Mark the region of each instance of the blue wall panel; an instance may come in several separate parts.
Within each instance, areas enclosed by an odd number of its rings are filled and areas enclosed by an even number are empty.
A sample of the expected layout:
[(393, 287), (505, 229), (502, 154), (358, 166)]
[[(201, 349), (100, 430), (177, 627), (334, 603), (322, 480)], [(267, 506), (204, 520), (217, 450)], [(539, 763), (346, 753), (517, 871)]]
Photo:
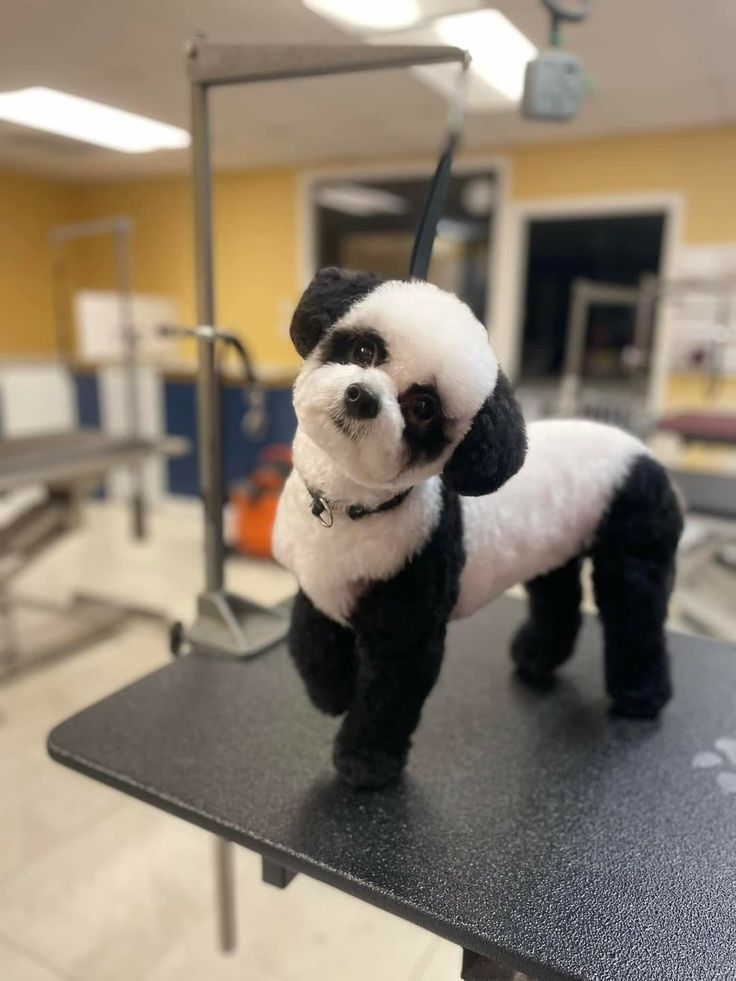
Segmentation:
[[(101, 417), (99, 379), (97, 374), (93, 372), (78, 373), (76, 371), (73, 375), (78, 425), (83, 428), (101, 429)], [(108, 495), (104, 480), (93, 493), (94, 497), (102, 499)]]
[(96, 373), (74, 373), (74, 382), (78, 422), (80, 427), (100, 429), (101, 423), (100, 399), (98, 377)]
[[(290, 388), (268, 389), (266, 393), (267, 429), (263, 439), (254, 441), (243, 432), (242, 421), (246, 406), (241, 388), (224, 385), (222, 393), (223, 417), (223, 456), (225, 479), (227, 488), (240, 481), (253, 469), (263, 448), (274, 443), (291, 444), (296, 427), (296, 420), (292, 404)], [(186, 436), (191, 442), (193, 448), (187, 456), (169, 460), (168, 467), (170, 493), (198, 496), (199, 488), (197, 459), (196, 404), (196, 389), (193, 381), (166, 380), (164, 398), (167, 434)]]
[(164, 387), (165, 425), (167, 434), (186, 437), (190, 441), (191, 449), (185, 456), (168, 458), (168, 488), (171, 493), (189, 495), (197, 495), (199, 490), (196, 448), (196, 409), (195, 388), (193, 382), (165, 380)]

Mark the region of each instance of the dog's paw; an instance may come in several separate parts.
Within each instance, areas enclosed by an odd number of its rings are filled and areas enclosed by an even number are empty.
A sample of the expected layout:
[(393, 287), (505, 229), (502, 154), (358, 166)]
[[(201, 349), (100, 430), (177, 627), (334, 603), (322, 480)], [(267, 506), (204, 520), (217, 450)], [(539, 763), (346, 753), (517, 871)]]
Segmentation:
[(346, 784), (357, 789), (376, 790), (396, 782), (400, 776), (406, 761), (406, 757), (373, 750), (349, 750), (336, 746), (333, 761), (340, 777)]
[(553, 671), (541, 664), (532, 637), (531, 631), (528, 624), (524, 624), (517, 632), (511, 641), (511, 658), (514, 663), (517, 677), (526, 685), (538, 691), (544, 692), (549, 690), (554, 686), (555, 678)]
[(654, 687), (651, 691), (639, 692), (625, 692), (613, 697), (610, 708), (610, 713), (615, 716), (633, 719), (655, 719), (661, 710), (671, 698), (672, 692), (671, 686), (667, 682)]
[(344, 685), (318, 689), (312, 688), (308, 689), (308, 695), (313, 705), (323, 713), (332, 716), (338, 716), (344, 714), (350, 706), (353, 696), (353, 686)]

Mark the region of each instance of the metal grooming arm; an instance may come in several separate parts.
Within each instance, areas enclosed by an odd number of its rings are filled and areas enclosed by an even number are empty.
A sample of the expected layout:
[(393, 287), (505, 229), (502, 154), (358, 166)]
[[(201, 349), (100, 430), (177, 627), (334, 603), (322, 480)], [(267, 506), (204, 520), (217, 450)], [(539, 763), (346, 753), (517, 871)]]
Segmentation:
[(582, 278), (575, 279), (572, 286), (563, 374), (560, 390), (559, 409), (563, 414), (571, 414), (577, 411), (581, 382), (586, 333), (590, 308), (599, 304), (634, 308), (635, 314), (634, 343), (638, 349), (645, 350), (649, 340), (656, 296), (652, 291), (652, 283), (656, 283), (656, 277), (643, 276), (640, 286), (632, 287), (594, 281)]
[[(133, 318), (133, 295), (131, 273), (131, 245), (132, 219), (122, 216), (56, 225), (50, 229), (49, 238), (53, 249), (57, 275), (61, 276), (64, 266), (64, 247), (66, 243), (99, 236), (113, 235), (115, 244), (115, 257), (120, 328), (123, 348), (126, 396), (127, 434), (131, 439), (140, 439), (142, 435), (141, 409), (138, 373), (138, 341)], [(130, 498), (132, 528), (135, 539), (146, 538), (146, 504), (144, 490), (143, 465), (139, 460), (130, 466), (132, 488)], [(58, 286), (57, 319), (59, 324), (63, 322), (61, 290)], [(61, 346), (72, 350), (67, 338), (67, 344)]]
[(198, 337), (198, 398), (199, 462), (205, 521), (205, 589), (198, 599), (198, 617), (191, 628), (176, 630), (174, 647), (185, 641), (202, 651), (241, 657), (257, 654), (285, 637), (287, 627), (284, 615), (224, 591), (222, 426), (215, 346), (217, 320), (213, 278), (212, 185), (208, 96), (210, 89), (218, 86), (329, 75), (439, 63), (457, 62), (467, 67), (468, 54), (459, 48), (443, 46), (385, 46), (361, 45), (315, 46), (281, 45), (247, 46), (208, 43), (194, 38), (187, 51), (187, 68), (191, 89), (191, 116)]
[[(634, 314), (634, 347), (640, 351), (646, 351), (650, 345), (659, 306), (666, 301), (676, 300), (686, 296), (706, 296), (718, 299), (724, 312), (724, 320), (728, 320), (728, 312), (736, 297), (736, 281), (730, 277), (719, 280), (705, 279), (694, 277), (666, 280), (650, 273), (641, 276), (638, 286), (631, 287), (579, 278), (573, 281), (567, 329), (564, 367), (557, 410), (565, 414), (576, 413), (579, 402), (588, 318), (591, 307), (600, 304), (633, 308)], [(651, 387), (647, 401), (650, 410), (656, 408)]]
[[(466, 71), (470, 55), (458, 48), (442, 46), (378, 46), (366, 45), (310, 46), (284, 45), (250, 46), (210, 44), (195, 38), (188, 48), (187, 68), (191, 91), (192, 166), (199, 366), (197, 381), (200, 479), (204, 506), (205, 590), (198, 598), (198, 616), (193, 626), (187, 631), (177, 624), (172, 633), (172, 651), (176, 654), (183, 640), (199, 649), (245, 658), (271, 647), (287, 634), (286, 614), (268, 609), (224, 591), (223, 519), (222, 424), (215, 346), (216, 313), (213, 276), (212, 187), (208, 94), (216, 86), (320, 76), (457, 61)], [(227, 953), (236, 947), (235, 891), (232, 846), (225, 838), (215, 839), (220, 948)], [(277, 874), (276, 879), (285, 886), (289, 876)], [(275, 878), (264, 870), (267, 882)]]

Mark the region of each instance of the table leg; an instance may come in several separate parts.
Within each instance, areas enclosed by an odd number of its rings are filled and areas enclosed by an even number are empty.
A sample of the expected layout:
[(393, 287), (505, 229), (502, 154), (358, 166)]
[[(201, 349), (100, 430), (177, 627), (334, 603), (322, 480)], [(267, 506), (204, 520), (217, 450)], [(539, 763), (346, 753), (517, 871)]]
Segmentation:
[(237, 942), (236, 908), (234, 852), (234, 845), (225, 839), (216, 836), (215, 841), (215, 868), (220, 948), (223, 953), (231, 953), (235, 950)]
[(489, 959), (464, 948), (463, 953), (461, 976), (462, 981), (535, 981), (527, 975), (519, 971), (502, 967), (494, 963)]
[(285, 889), (295, 877), (296, 873), (279, 864), (264, 857), (262, 860), (262, 878), (263, 882), (280, 889)]

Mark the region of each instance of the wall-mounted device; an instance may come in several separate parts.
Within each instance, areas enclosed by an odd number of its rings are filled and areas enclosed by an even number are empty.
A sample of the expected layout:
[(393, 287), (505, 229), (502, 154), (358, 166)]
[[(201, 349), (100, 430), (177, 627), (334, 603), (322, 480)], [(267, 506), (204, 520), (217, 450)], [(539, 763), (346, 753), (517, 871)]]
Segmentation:
[(550, 47), (527, 64), (521, 114), (530, 119), (565, 121), (577, 115), (585, 80), (581, 61), (577, 56), (562, 49), (561, 28), (562, 21), (581, 22), (589, 15), (590, 0), (580, 0), (576, 3), (563, 0), (541, 0), (551, 15)]

